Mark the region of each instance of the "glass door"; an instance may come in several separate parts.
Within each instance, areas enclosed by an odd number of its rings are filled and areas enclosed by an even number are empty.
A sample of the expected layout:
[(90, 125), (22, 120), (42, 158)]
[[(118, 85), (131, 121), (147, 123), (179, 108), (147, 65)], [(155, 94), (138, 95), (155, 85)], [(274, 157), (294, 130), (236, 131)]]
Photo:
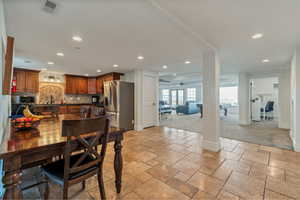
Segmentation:
[(176, 107), (177, 103), (177, 90), (171, 90), (171, 105), (174, 107)]

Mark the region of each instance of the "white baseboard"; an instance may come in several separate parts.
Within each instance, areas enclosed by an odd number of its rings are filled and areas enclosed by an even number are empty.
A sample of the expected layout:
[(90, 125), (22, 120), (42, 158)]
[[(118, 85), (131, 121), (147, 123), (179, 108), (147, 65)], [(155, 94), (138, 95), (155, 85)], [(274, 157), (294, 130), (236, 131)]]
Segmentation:
[(240, 120), (239, 123), (239, 125), (250, 125), (252, 123), (249, 121), (244, 121)]
[(290, 124), (287, 122), (280, 122), (279, 124), (278, 122), (278, 127), (284, 129), (290, 129)]
[(202, 147), (207, 150), (214, 151), (212, 152), (217, 152), (221, 150), (221, 144), (220, 140), (215, 142), (216, 141), (212, 141), (204, 140), (202, 142)]
[(136, 124), (135, 126), (135, 130), (138, 131), (140, 131), (144, 129), (145, 128), (141, 125)]

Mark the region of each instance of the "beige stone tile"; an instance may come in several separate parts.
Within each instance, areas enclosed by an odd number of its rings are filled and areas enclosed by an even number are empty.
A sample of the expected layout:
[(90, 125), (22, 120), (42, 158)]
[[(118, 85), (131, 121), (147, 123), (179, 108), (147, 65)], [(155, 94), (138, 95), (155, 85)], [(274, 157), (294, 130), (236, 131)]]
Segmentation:
[(268, 165), (269, 155), (270, 154), (264, 151), (252, 151), (246, 150), (243, 155), (242, 158), (243, 159), (256, 162), (261, 163), (267, 165)]
[(199, 189), (187, 183), (175, 178), (170, 178), (166, 183), (166, 184), (175, 189), (179, 191), (187, 196), (191, 198), (199, 191)]
[(255, 178), (260, 179), (265, 181), (267, 176), (271, 176), (278, 179), (284, 180), (284, 170), (279, 168), (267, 166), (268, 165), (256, 165), (252, 167), (250, 171), (250, 176)]
[(174, 177), (175, 178), (176, 178), (184, 182), (186, 182), (191, 176), (186, 174), (182, 172), (177, 173)]
[(217, 198), (219, 200), (239, 200), (239, 197), (233, 194), (226, 191), (222, 190), (219, 194)]
[(300, 188), (300, 174), (293, 172), (292, 172), (288, 170), (286, 170), (286, 182), (293, 183), (291, 184), (299, 185)]
[(249, 163), (245, 162), (230, 160), (226, 160), (222, 163), (221, 167), (227, 168), (240, 173), (247, 174), (250, 172), (251, 167)]
[(174, 168), (179, 170), (180, 171), (185, 173), (186, 174), (191, 176), (192, 175), (199, 169), (199, 165), (196, 164), (187, 159), (181, 159), (181, 160), (177, 162), (177, 163), (173, 165)]
[(179, 171), (176, 169), (172, 167), (167, 165), (163, 165), (159, 164), (146, 171), (148, 173), (153, 177), (162, 181), (165, 182), (170, 178), (175, 176)]
[(223, 185), (223, 182), (217, 179), (206, 175), (199, 172), (197, 172), (186, 182), (196, 187), (201, 190), (210, 194), (214, 196), (216, 196), (221, 189)]
[(132, 192), (129, 193), (120, 199), (125, 200), (139, 200), (143, 199), (139, 197), (136, 193)]
[(292, 184), (294, 183), (280, 181), (277, 179), (273, 179), (275, 178), (268, 177), (267, 181), (266, 188), (272, 191), (274, 191), (283, 195), (288, 196), (294, 198), (300, 198), (300, 186), (298, 185)]
[(153, 159), (146, 162), (146, 164), (150, 166), (154, 166), (159, 164), (161, 162), (156, 161), (158, 160)]
[(201, 191), (199, 191), (193, 198), (193, 200), (215, 200), (218, 198), (208, 193)]
[(166, 184), (156, 179), (150, 179), (152, 180), (148, 181), (142, 185), (137, 188), (136, 188), (134, 192), (140, 197), (143, 199), (183, 199), (181, 200), (189, 199), (188, 197), (176, 190), (172, 188)]
[(231, 168), (227, 168), (222, 166), (216, 170), (213, 174), (212, 176), (219, 179), (223, 181), (226, 181), (232, 172), (233, 170)]
[(142, 183), (144, 183), (152, 178), (153, 178), (150, 174), (146, 172), (141, 172), (143, 173), (140, 173), (134, 176), (134, 177)]
[(253, 198), (262, 199), (263, 194), (264, 190), (265, 182), (261, 180), (250, 177), (244, 174), (243, 174), (237, 172), (233, 172), (224, 187), (225, 190), (236, 195), (241, 197), (245, 199), (249, 199)]
[(265, 194), (264, 200), (293, 200), (295, 199), (285, 196), (284, 196), (278, 193), (268, 190), (267, 191), (266, 189)]
[(124, 173), (128, 173), (134, 175), (139, 174), (151, 168), (151, 167), (141, 162), (138, 162), (134, 161), (129, 163), (125, 165), (124, 164), (123, 170), (124, 168)]

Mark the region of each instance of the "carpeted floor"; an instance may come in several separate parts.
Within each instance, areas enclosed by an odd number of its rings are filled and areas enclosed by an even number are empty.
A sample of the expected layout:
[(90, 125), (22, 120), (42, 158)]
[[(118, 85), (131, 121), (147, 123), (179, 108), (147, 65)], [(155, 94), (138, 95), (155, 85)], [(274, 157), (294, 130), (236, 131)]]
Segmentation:
[[(227, 138), (258, 144), (269, 146), (273, 146), (286, 149), (292, 149), (292, 142), (289, 136), (289, 131), (284, 129), (277, 128), (277, 124), (273, 121), (266, 121), (254, 123), (248, 126), (242, 126), (238, 125), (237, 120), (237, 116), (229, 114), (227, 117), (221, 116), (221, 125), (222, 129), (221, 134), (222, 137)], [(202, 131), (202, 127), (204, 126), (203, 121), (200, 117), (200, 114), (186, 115), (181, 115), (171, 114), (173, 115), (166, 116), (161, 119), (160, 125), (163, 126), (185, 130), (201, 133)]]

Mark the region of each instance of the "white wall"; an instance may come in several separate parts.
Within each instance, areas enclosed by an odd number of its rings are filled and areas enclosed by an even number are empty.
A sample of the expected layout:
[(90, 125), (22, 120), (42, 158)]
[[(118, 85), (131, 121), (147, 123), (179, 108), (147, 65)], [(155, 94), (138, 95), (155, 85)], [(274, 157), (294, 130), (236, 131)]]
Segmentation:
[(291, 99), (290, 91), (290, 87), (291, 81), (290, 83), (291, 76), (290, 78), (291, 73), (290, 70), (285, 70), (280, 73), (279, 77), (278, 106), (278, 126), (279, 128), (290, 129), (290, 97)]
[[(8, 118), (10, 111), (10, 95), (2, 95), (2, 85), (4, 69), (4, 64), (1, 62), (5, 59), (4, 58), (2, 58), (3, 53), (4, 55), (5, 49), (2, 49), (2, 45), (5, 48), (6, 46), (6, 40), (7, 38), (5, 24), (4, 9), (2, 0), (0, 0), (0, 143), (2, 143), (2, 140), (9, 127), (8, 124)], [(3, 190), (2, 185), (2, 181), (0, 181), (0, 196), (2, 196)], [(2, 162), (0, 162), (0, 179), (2, 179)]]
[[(10, 96), (8, 95), (2, 95), (2, 85), (4, 69), (4, 63), (1, 61), (5, 59), (3, 58), (4, 59), (1, 58), (0, 73), (1, 74), (0, 79), (0, 104), (0, 142), (1, 142), (3, 137), (8, 126), (8, 116), (10, 112)], [(0, 0), (0, 30), (1, 36), (0, 47), (0, 53), (1, 57), (2, 57), (3, 53), (4, 55), (5, 49), (2, 49), (2, 43), (1, 45), (2, 41), (4, 45), (4, 48), (6, 48), (6, 41), (7, 37), (6, 33), (5, 22), (4, 11), (3, 2), (4, 1)]]

